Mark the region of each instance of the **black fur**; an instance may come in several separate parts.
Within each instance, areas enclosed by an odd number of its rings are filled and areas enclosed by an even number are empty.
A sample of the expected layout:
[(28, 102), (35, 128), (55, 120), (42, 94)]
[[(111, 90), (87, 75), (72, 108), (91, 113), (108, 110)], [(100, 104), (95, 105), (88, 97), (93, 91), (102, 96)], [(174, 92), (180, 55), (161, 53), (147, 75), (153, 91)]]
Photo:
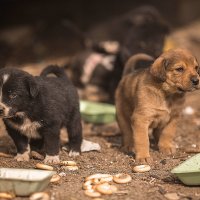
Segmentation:
[[(20, 127), (25, 121), (27, 119), (40, 125), (36, 130), (40, 137), (39, 140), (43, 140), (44, 148), (46, 154), (51, 156), (58, 155), (59, 151), (59, 135), (61, 127), (66, 127), (68, 132), (70, 149), (75, 152), (80, 152), (80, 148), (82, 140), (82, 133), (81, 120), (79, 108), (79, 102), (77, 92), (75, 88), (68, 79), (64, 72), (64, 70), (56, 66), (48, 66), (41, 74), (41, 76), (34, 77), (26, 72), (13, 68), (5, 68), (0, 70), (0, 75), (2, 91), (2, 104), (10, 108), (9, 112), (6, 116), (2, 116), (8, 133), (14, 141), (17, 148), (17, 152), (22, 154), (27, 150), (28, 142), (31, 140), (35, 140), (34, 137), (29, 136), (27, 132), (23, 133), (20, 129), (15, 127), (15, 125)], [(4, 84), (2, 79), (5, 74), (9, 76), (7, 80)], [(47, 77), (49, 73), (55, 74), (58, 77)], [(34, 141), (30, 142), (34, 144)]]
[[(113, 103), (115, 90), (121, 78), (124, 66), (129, 57), (135, 54), (140, 53), (145, 53), (151, 56), (156, 58), (161, 54), (163, 49), (165, 36), (169, 33), (169, 27), (158, 11), (154, 7), (148, 6), (144, 6), (134, 10), (126, 15), (119, 17), (118, 22), (120, 23), (115, 23), (115, 25), (121, 27), (121, 31), (113, 33), (114, 37), (119, 34), (121, 39), (119, 42), (120, 46), (119, 50), (114, 54), (102, 50), (102, 48), (98, 48), (96, 47), (75, 57), (70, 64), (70, 66), (72, 73), (72, 79), (76, 86), (84, 88), (88, 85), (94, 85), (105, 91), (109, 97), (108, 101)], [(111, 55), (115, 57), (112, 70), (107, 70), (102, 63), (98, 63), (88, 83), (86, 84), (81, 82), (81, 78), (83, 74), (83, 70), (85, 62), (92, 53), (98, 53), (103, 56), (111, 56)], [(113, 27), (114, 31), (116, 27)]]

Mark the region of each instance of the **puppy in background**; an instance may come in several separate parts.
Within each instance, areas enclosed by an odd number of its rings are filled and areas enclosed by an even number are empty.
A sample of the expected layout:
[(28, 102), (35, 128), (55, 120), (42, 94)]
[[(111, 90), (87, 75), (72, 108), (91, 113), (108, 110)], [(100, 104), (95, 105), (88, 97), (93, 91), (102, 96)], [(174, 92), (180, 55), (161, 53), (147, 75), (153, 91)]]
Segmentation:
[[(151, 160), (149, 152), (149, 141), (148, 132), (150, 128), (153, 129), (153, 134), (158, 143), (159, 150), (164, 153), (169, 154), (174, 153), (176, 149), (173, 140), (176, 130), (177, 123), (179, 115), (181, 112), (184, 99), (185, 93), (199, 89), (199, 77), (200, 69), (196, 59), (188, 50), (182, 49), (173, 49), (175, 50), (170, 50), (164, 53), (155, 60), (151, 66), (147, 66), (142, 69), (134, 70), (130, 73), (131, 68), (135, 62), (135, 56), (130, 58), (125, 67), (125, 75), (120, 82), (116, 92), (116, 106), (118, 123), (122, 133), (123, 141), (123, 147), (125, 151), (134, 151), (138, 162), (150, 162)], [(145, 59), (150, 61), (151, 59), (147, 54)]]
[[(74, 156), (79, 155), (82, 139), (82, 133), (81, 118), (79, 108), (79, 102), (77, 92), (75, 88), (68, 79), (63, 69), (56, 66), (49, 66), (42, 71), (41, 76), (35, 77), (25, 72), (15, 68), (4, 68), (0, 70), (0, 116), (4, 122), (8, 133), (15, 143), (17, 150), (17, 156), (14, 158), (18, 161), (28, 161), (30, 152), (30, 144), (34, 146), (35, 145), (40, 148), (44, 147), (46, 155), (44, 162), (49, 163), (58, 163), (59, 159), (60, 129), (66, 126), (69, 136), (70, 156)], [(53, 74), (58, 77), (47, 77), (48, 74)]]
[[(162, 52), (166, 35), (169, 33), (169, 26), (155, 7), (149, 6), (142, 6), (116, 19), (114, 19), (109, 23), (107, 27), (102, 28), (105, 33), (109, 34), (108, 40), (111, 40), (103, 45), (100, 43), (92, 48), (77, 55), (73, 58), (68, 66), (69, 73), (71, 74), (71, 78), (74, 84), (84, 92), (82, 98), (86, 99), (114, 103), (114, 94), (122, 75), (125, 63), (131, 55), (138, 53), (146, 53), (154, 57), (158, 57)], [(110, 41), (115, 40), (115, 43)]]

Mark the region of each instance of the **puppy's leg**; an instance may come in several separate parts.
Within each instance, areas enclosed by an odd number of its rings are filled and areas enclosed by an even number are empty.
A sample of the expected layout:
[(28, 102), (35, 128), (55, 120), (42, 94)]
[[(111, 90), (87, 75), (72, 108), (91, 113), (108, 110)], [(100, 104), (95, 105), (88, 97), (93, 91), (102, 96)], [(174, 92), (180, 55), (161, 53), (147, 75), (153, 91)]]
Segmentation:
[(133, 152), (133, 140), (132, 133), (131, 122), (130, 118), (131, 114), (130, 108), (125, 105), (124, 106), (123, 99), (122, 101), (119, 97), (117, 102), (116, 100), (117, 121), (122, 134), (122, 151), (129, 152)]
[(28, 143), (28, 138), (20, 133), (19, 131), (10, 127), (6, 126), (7, 131), (10, 136), (13, 140), (17, 149), (17, 155), (15, 157), (16, 160), (19, 161), (29, 161), (30, 157), (30, 147)]
[(71, 116), (70, 122), (67, 123), (66, 127), (68, 132), (69, 142), (70, 151), (69, 156), (75, 156), (80, 155), (82, 139), (82, 129), (80, 113), (78, 111)]
[(153, 160), (150, 158), (149, 149), (149, 138), (148, 133), (149, 125), (149, 121), (143, 118), (143, 116), (136, 115), (135, 114), (133, 118), (132, 116), (133, 134), (134, 146), (136, 157), (136, 161), (140, 163), (149, 163)]
[(43, 150), (44, 144), (44, 139), (43, 138), (35, 139), (31, 138), (30, 143), (31, 152), (32, 151), (38, 151), (36, 152), (40, 151), (39, 152)]
[(41, 130), (43, 134), (44, 138), (44, 145), (46, 156), (44, 160), (45, 163), (53, 163), (55, 164), (60, 162), (59, 158), (59, 154), (60, 140), (59, 133), (60, 129), (55, 127), (49, 127)]
[(174, 119), (171, 119), (169, 123), (164, 127), (161, 133), (160, 138), (158, 143), (159, 151), (160, 151), (165, 154), (171, 154), (175, 153), (176, 149), (176, 148), (173, 141), (175, 133), (176, 133), (177, 119), (173, 118)]
[(127, 152), (133, 152), (133, 144), (132, 131), (130, 119), (127, 115), (127, 114), (122, 111), (118, 113), (117, 118), (118, 124), (122, 133), (122, 151)]

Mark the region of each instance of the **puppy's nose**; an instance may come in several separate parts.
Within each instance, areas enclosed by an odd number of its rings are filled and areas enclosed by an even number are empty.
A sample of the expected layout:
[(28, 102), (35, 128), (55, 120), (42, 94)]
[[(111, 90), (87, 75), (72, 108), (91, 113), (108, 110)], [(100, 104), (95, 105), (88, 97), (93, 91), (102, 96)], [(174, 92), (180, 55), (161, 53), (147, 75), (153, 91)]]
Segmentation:
[(193, 85), (198, 85), (199, 83), (199, 79), (196, 77), (191, 77), (191, 81)]

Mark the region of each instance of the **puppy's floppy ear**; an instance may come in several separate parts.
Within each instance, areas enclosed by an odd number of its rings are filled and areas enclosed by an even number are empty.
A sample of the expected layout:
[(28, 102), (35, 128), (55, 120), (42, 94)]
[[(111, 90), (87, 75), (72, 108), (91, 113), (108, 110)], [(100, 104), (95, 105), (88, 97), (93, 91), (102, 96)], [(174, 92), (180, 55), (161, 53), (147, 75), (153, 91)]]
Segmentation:
[(29, 76), (31, 77), (27, 77), (26, 82), (27, 82), (27, 86), (29, 93), (32, 98), (34, 98), (38, 95), (39, 91), (38, 86), (36, 82), (33, 77)]
[(150, 73), (155, 77), (159, 79), (159, 80), (164, 82), (166, 79), (166, 71), (167, 67), (169, 64), (169, 60), (165, 58), (161, 57), (160, 57), (156, 59), (152, 65), (150, 69)]

